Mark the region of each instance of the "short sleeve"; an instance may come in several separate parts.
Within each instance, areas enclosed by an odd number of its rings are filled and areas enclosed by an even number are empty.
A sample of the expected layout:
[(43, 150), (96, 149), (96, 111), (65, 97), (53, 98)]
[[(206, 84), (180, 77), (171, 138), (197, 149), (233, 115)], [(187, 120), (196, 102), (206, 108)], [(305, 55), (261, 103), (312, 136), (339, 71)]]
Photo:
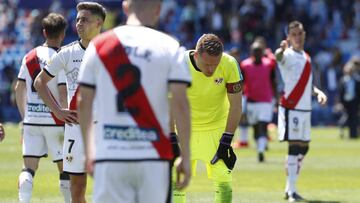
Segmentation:
[(180, 83), (187, 83), (190, 87), (191, 83), (191, 77), (188, 66), (188, 63), (186, 59), (186, 55), (185, 48), (183, 47), (179, 47), (174, 53), (170, 60), (170, 65), (171, 63), (169, 78), (169, 83), (179, 82)]
[(22, 61), (20, 69), (18, 75), (18, 79), (20, 80), (24, 80), (25, 82), (26, 78), (26, 75), (27, 69), (25, 57), (27, 56), (25, 56)]
[(98, 66), (100, 65), (98, 56), (97, 56), (95, 47), (93, 43), (90, 43), (84, 54), (83, 60), (80, 67), (79, 76), (78, 80), (80, 85), (85, 86), (96, 88), (96, 71)]
[(48, 64), (44, 67), (44, 71), (49, 75), (53, 77), (55, 77), (61, 70), (65, 68), (66, 64), (66, 63), (63, 56), (64, 54), (65, 53), (61, 51), (58, 53), (53, 55), (50, 60)]
[(226, 82), (229, 83), (236, 83), (242, 81), (243, 81), (243, 77), (241, 72), (239, 64), (234, 57), (230, 56), (228, 57), (230, 57), (227, 64), (228, 67), (226, 67)]
[(66, 75), (64, 70), (62, 70), (58, 73), (57, 77), (58, 75), (57, 79), (58, 77), (58, 83), (57, 81), (58, 85), (64, 85), (65, 84), (66, 86)]

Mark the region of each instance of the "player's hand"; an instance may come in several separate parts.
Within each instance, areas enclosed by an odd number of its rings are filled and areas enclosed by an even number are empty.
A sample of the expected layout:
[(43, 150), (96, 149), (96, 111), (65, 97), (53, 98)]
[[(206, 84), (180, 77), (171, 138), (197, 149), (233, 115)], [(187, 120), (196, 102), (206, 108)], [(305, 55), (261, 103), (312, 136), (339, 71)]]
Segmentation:
[(327, 100), (327, 96), (322, 92), (318, 92), (317, 97), (317, 99), (320, 104), (320, 105), (324, 106), (326, 104)]
[(176, 158), (180, 156), (180, 149), (177, 137), (177, 134), (175, 132), (171, 132), (170, 135), (170, 141), (172, 146), (173, 156), (174, 154), (173, 163), (176, 159)]
[(54, 112), (56, 117), (61, 120), (65, 122), (67, 124), (71, 126), (73, 125), (71, 124), (78, 124), (77, 113), (77, 111), (76, 110), (62, 109), (60, 111), (56, 112)]
[(282, 49), (282, 51), (283, 51), (288, 48), (288, 41), (286, 40), (282, 40), (280, 44), (280, 49)]
[(216, 163), (221, 159), (222, 159), (229, 170), (231, 170), (234, 168), (236, 160), (236, 156), (231, 146), (231, 142), (234, 135), (232, 134), (227, 133), (223, 133), (222, 137), (221, 137), (219, 146), (216, 153), (211, 161), (211, 164), (215, 164)]
[(0, 143), (5, 137), (5, 131), (2, 124), (0, 122)]
[(190, 182), (191, 176), (191, 170), (190, 161), (189, 157), (185, 158), (186, 157), (179, 157), (176, 161), (175, 163), (176, 167), (176, 188), (180, 190), (185, 189), (183, 188), (187, 187)]

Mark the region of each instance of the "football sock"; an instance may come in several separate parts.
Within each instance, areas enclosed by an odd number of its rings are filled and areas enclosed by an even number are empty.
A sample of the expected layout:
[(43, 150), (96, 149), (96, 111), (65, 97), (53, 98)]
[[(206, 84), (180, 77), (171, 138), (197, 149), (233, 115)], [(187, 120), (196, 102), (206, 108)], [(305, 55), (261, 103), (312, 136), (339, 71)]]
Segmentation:
[(64, 202), (67, 203), (71, 203), (71, 199), (70, 182), (70, 178), (68, 174), (62, 173), (61, 172), (60, 177), (59, 184), (60, 190), (64, 198)]
[(29, 203), (31, 198), (33, 185), (33, 178), (35, 174), (36, 173), (32, 170), (27, 168), (24, 168), (20, 174), (19, 177), (19, 186), (18, 184), (19, 190), (19, 202), (22, 203)]
[(232, 201), (232, 192), (231, 183), (229, 182), (220, 182), (214, 181), (215, 193), (215, 203), (231, 203)]
[(248, 142), (248, 127), (240, 126), (240, 142)]
[(267, 137), (265, 136), (260, 136), (257, 141), (257, 146), (258, 152), (264, 152), (266, 148), (267, 142)]
[(285, 190), (289, 195), (296, 191), (296, 182), (298, 174), (298, 157), (294, 155), (288, 155), (286, 164), (287, 172), (287, 177), (286, 188)]

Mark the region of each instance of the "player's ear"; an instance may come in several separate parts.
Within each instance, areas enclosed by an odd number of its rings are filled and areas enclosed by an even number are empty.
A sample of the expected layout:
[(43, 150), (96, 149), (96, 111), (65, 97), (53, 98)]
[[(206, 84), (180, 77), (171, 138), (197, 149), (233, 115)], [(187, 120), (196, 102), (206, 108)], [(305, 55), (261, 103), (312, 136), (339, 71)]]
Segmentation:
[(47, 38), (47, 34), (45, 29), (43, 29), (42, 32), (43, 32), (43, 36), (46, 38)]
[(128, 0), (124, 0), (122, 3), (123, 12), (126, 14), (127, 17), (129, 13), (129, 5), (127, 1)]

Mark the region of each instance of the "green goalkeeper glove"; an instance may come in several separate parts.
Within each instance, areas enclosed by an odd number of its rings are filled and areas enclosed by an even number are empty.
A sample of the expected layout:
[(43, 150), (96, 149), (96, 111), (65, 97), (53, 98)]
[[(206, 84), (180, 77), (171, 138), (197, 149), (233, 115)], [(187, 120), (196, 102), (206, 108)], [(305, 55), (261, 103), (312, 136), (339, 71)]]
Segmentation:
[(234, 167), (236, 160), (236, 156), (231, 146), (231, 142), (234, 135), (232, 134), (227, 133), (223, 133), (222, 137), (221, 137), (219, 146), (216, 153), (211, 161), (211, 164), (214, 164), (221, 159), (223, 160), (228, 169), (232, 170)]

